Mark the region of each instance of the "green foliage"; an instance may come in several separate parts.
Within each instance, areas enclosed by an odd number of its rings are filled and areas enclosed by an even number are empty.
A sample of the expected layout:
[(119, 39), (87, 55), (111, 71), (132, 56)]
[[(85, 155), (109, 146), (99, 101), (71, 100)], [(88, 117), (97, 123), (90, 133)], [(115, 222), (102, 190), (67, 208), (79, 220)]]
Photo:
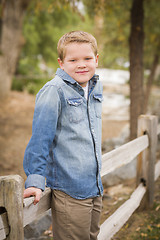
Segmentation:
[(14, 90), (18, 91), (22, 91), (25, 89), (23, 89), (25, 84), (24, 83), (21, 79), (17, 79), (14, 77), (12, 81), (12, 84), (11, 89)]
[(28, 77), (23, 76), (17, 77), (16, 76), (13, 78), (12, 85), (12, 90), (20, 91), (24, 91), (24, 90), (31, 94), (32, 94), (36, 95), (38, 92), (49, 79), (48, 80), (48, 76), (45, 77), (44, 75), (43, 79), (41, 75), (41, 77)]
[[(130, 11), (132, 3), (132, 0), (117, 0), (113, 1), (107, 0), (82, 0), (86, 11), (80, 12), (77, 8), (77, 4), (80, 0), (75, 1), (61, 0), (58, 1), (54, 0), (33, 0), (31, 3), (25, 18), (23, 33), (25, 40), (25, 44), (22, 51), (17, 70), (17, 73), (25, 75), (29, 74), (38, 75), (45, 72), (39, 68), (39, 64), (42, 62), (55, 71), (58, 66), (57, 59), (57, 43), (60, 37), (66, 32), (74, 30), (82, 30), (90, 32), (97, 38), (99, 49), (100, 58), (99, 59), (99, 67), (118, 68), (124, 68), (124, 63), (129, 61), (129, 44), (128, 44), (130, 32)], [(144, 23), (145, 33), (144, 58), (145, 68), (150, 68), (153, 57), (154, 54), (160, 50), (160, 27), (159, 29), (160, 21), (159, 15), (160, 5), (160, 1), (152, 0), (154, 1), (146, 0), (144, 3), (145, 16)], [(121, 62), (121, 66), (120, 66), (119, 62)]]
[(25, 57), (21, 57), (19, 61), (19, 63), (17, 69), (17, 73), (18, 73), (22, 75), (27, 75), (32, 73), (32, 74), (36, 75), (41, 73), (41, 72), (38, 66), (39, 61), (37, 57), (38, 56), (33, 56), (33, 57), (28, 55), (28, 56), (26, 55)]
[(153, 60), (154, 55), (160, 53), (160, 19), (159, 15), (160, 9), (160, 1), (153, 0), (151, 1), (148, 0), (144, 1), (144, 7), (145, 11), (144, 22), (145, 40), (144, 47), (144, 61), (146, 68), (150, 68), (150, 66)]
[(107, 67), (113, 66), (116, 67), (117, 63), (117, 59), (120, 58), (122, 59), (124, 64), (129, 58), (129, 47), (128, 42), (130, 31), (130, 12), (129, 10), (131, 6), (131, 0), (125, 1), (127, 0), (121, 1), (123, 0), (118, 0), (114, 1), (105, 1), (104, 10), (104, 30), (106, 35), (104, 45), (105, 53), (106, 57), (104, 60), (106, 64)]
[(25, 44), (22, 50), (21, 56), (17, 70), (17, 73), (25, 75), (28, 74), (40, 74), (42, 73), (38, 66), (40, 62), (42, 62), (54, 70), (58, 67), (57, 58), (57, 43), (60, 37), (65, 33), (69, 31), (76, 30), (92, 31), (92, 25), (90, 20), (87, 15), (83, 16), (71, 5), (72, 1), (68, 2), (69, 1), (52, 1), (48, 0), (46, 1), (42, 0), (40, 1), (33, 1), (27, 13), (25, 18), (23, 30), (23, 34), (25, 39)]
[(86, 12), (88, 13), (91, 18), (93, 18), (98, 14), (96, 13), (101, 12), (102, 14), (103, 10), (103, 0), (83, 0), (83, 3), (85, 7)]
[[(100, 66), (110, 68), (121, 68), (117, 61), (119, 58), (124, 63), (128, 61), (129, 55), (129, 51), (128, 40), (130, 32), (130, 9), (132, 1), (130, 0), (117, 0), (113, 1), (105, 0), (106, 1), (100, 0), (101, 1), (93, 0), (83, 0), (84, 4), (87, 10), (93, 20), (96, 26), (100, 30), (95, 29), (96, 37), (98, 41), (98, 45), (100, 45)], [(96, 24), (99, 20), (100, 24)]]
[[(112, 1), (108, 0), (102, 1), (104, 0), (83, 0), (83, 2), (89, 15), (94, 21), (96, 26), (97, 17), (101, 18), (102, 24), (101, 28), (96, 37), (98, 41), (101, 46), (100, 53), (100, 65), (104, 67), (113, 68), (121, 67), (116, 63), (119, 58), (125, 62), (129, 61), (129, 47), (130, 25), (130, 11), (133, 0), (118, 0)], [(145, 69), (150, 68), (155, 54), (160, 52), (160, 20), (159, 16), (160, 6), (160, 1), (154, 0), (152, 1), (148, 0), (144, 0), (144, 30), (145, 34), (144, 51), (144, 65)]]

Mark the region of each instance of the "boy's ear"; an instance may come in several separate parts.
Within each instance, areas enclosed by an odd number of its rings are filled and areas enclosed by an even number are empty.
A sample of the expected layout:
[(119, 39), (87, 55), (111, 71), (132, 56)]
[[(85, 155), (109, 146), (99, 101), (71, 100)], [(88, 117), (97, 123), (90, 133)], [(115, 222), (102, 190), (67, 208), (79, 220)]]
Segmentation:
[(59, 58), (58, 57), (58, 62), (61, 69), (63, 70), (63, 63), (61, 59)]
[(98, 67), (98, 63), (99, 55), (98, 53), (96, 56), (96, 67)]

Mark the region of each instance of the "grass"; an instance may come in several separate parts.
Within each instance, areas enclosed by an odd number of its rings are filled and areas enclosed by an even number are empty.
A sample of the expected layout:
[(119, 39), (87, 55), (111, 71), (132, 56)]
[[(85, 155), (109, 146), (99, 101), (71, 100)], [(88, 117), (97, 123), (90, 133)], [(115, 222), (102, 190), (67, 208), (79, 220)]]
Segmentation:
[(141, 213), (140, 216), (144, 219), (144, 223), (136, 229), (136, 231), (133, 235), (133, 240), (143, 239), (144, 240), (160, 240), (160, 213), (159, 208), (160, 210), (160, 206), (159, 204), (156, 208), (157, 203), (155, 203), (155, 205), (153, 209), (147, 212)]

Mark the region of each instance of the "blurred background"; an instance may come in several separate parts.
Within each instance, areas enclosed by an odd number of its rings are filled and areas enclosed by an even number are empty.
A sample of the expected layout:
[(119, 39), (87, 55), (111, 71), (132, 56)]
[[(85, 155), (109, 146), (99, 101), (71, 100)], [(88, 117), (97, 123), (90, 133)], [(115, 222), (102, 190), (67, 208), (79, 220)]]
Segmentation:
[[(96, 38), (98, 43), (99, 61), (99, 67), (97, 71), (103, 84), (104, 91), (103, 114), (103, 134), (102, 139), (104, 152), (108, 151), (120, 144), (129, 139), (135, 138), (137, 133), (137, 119), (140, 114), (155, 114), (160, 116), (160, 93), (159, 89), (160, 83), (160, 67), (159, 63), (160, 45), (160, 20), (159, 16), (160, 6), (160, 1), (139, 0), (117, 0), (113, 1), (105, 0), (36, 0), (0, 0), (0, 96), (1, 100), (0, 105), (0, 175), (3, 175), (17, 172), (25, 178), (22, 165), (24, 151), (31, 135), (31, 128), (36, 94), (39, 90), (48, 80), (52, 79), (58, 66), (57, 59), (57, 43), (59, 39), (64, 33), (74, 30), (81, 30), (91, 32)], [(119, 143), (106, 142), (107, 139), (114, 139)]]
[[(32, 124), (35, 102), (35, 97), (40, 88), (48, 81), (53, 78), (58, 66), (57, 57), (57, 43), (60, 37), (68, 31), (81, 30), (89, 32), (95, 36), (98, 42), (99, 62), (99, 66), (96, 72), (99, 75), (103, 85), (104, 95), (102, 121), (102, 152), (105, 153), (137, 137), (137, 120), (139, 115), (144, 114), (150, 114), (157, 115), (160, 120), (160, 66), (159, 62), (160, 50), (160, 1), (154, 0), (64, 0), (0, 0), (0, 176), (12, 174), (18, 174), (26, 179), (23, 169), (23, 158), (25, 149), (32, 133)], [(128, 188), (136, 173), (136, 162), (126, 168), (120, 170), (106, 178), (105, 183), (108, 186), (118, 184), (127, 179)], [(115, 189), (116, 194), (119, 190), (125, 194), (131, 192), (132, 188), (122, 190), (122, 185)], [(107, 203), (111, 200), (113, 206), (117, 201), (116, 197), (107, 198)], [(147, 238), (145, 239), (158, 239), (160, 238)], [(146, 217), (142, 216), (141, 222)]]

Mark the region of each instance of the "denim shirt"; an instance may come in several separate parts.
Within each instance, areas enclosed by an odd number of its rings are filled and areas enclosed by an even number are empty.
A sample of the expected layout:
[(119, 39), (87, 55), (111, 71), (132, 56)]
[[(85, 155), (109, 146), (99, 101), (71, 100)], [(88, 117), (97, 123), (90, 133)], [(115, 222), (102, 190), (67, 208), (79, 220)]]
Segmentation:
[(74, 198), (79, 199), (84, 199), (98, 196), (103, 194), (103, 188), (100, 175), (101, 165), (101, 122), (102, 100), (102, 86), (97, 75), (94, 75), (89, 84), (89, 89), (88, 102), (84, 96), (84, 90), (78, 83), (62, 70), (58, 68), (55, 78), (45, 84), (43, 88), (39, 92), (36, 97), (35, 111), (34, 114), (32, 130), (32, 136), (27, 146), (24, 157), (24, 168), (27, 178), (25, 185), (26, 188), (33, 186), (45, 190), (45, 178), (48, 187), (62, 191)]

